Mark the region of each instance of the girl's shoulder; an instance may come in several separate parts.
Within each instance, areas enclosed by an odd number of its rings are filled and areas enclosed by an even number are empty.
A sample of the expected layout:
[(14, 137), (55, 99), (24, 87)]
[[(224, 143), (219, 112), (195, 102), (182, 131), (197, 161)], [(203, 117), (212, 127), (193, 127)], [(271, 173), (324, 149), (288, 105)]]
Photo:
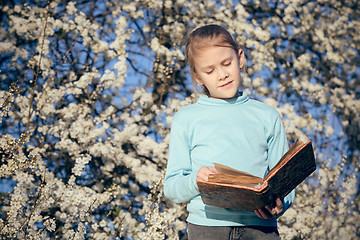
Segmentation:
[(174, 118), (186, 118), (191, 115), (198, 111), (199, 107), (200, 106), (196, 103), (193, 103), (182, 107), (175, 113)]
[(171, 121), (171, 127), (178, 126), (180, 125), (182, 129), (187, 128), (192, 125), (193, 121), (198, 118), (197, 110), (197, 106), (196, 103), (192, 103), (194, 104), (187, 105), (180, 108), (174, 115)]
[(262, 112), (265, 114), (269, 114), (271, 115), (278, 116), (279, 114), (279, 113), (276, 109), (276, 108), (261, 101), (253, 99), (249, 99), (249, 103), (248, 106), (253, 109), (257, 111)]

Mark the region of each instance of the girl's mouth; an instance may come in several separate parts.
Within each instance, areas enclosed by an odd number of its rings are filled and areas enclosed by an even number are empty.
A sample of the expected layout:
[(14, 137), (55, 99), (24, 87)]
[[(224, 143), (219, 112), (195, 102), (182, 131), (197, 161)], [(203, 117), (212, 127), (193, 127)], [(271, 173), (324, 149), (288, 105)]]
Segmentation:
[(230, 81), (220, 86), (220, 88), (227, 87), (231, 85), (233, 81)]

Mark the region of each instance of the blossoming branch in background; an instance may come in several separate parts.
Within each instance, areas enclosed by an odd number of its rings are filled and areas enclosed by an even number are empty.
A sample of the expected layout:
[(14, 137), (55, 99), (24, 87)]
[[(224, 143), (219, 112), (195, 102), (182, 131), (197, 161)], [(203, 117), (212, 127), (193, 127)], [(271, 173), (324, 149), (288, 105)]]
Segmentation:
[(180, 108), (196, 100), (182, 51), (181, 39), (192, 27), (209, 23), (226, 24), (246, 53), (247, 67), (243, 77), (243, 90), (274, 107), (281, 113), (290, 141), (297, 138), (314, 140), (318, 169), (307, 182), (300, 184), (294, 205), (278, 220), (282, 238), (334, 239), (338, 238), (357, 239), (360, 234), (358, 188), (360, 100), (356, 81), (359, 77), (358, 54), (359, 20), (351, 18), (360, 14), (351, 1), (326, 0), (321, 3), (302, 1), (293, 2), (251, 1), (228, 2), (214, 1), (153, 0), (135, 1), (122, 0), (91, 3), (75, 1), (16, 5), (2, 5), (3, 18), (0, 30), (0, 77), (1, 81), (0, 98), (0, 178), (14, 183), (14, 188), (0, 195), (0, 234), (1, 238), (68, 239), (182, 239), (186, 232), (184, 205), (175, 205), (163, 198), (162, 187), (172, 115)]

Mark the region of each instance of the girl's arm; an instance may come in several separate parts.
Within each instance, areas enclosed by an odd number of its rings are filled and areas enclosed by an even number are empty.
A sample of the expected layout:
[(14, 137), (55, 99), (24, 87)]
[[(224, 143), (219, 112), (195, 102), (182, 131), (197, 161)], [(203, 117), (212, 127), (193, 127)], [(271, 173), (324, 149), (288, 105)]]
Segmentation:
[(197, 175), (197, 171), (194, 172), (191, 161), (190, 156), (190, 152), (191, 148), (190, 146), (189, 135), (186, 131), (181, 125), (176, 122), (175, 117), (172, 122), (170, 137), (169, 152), (167, 167), (165, 178), (164, 189), (164, 195), (171, 200), (177, 203), (182, 203), (187, 201), (198, 195), (199, 191), (196, 183)]
[[(277, 112), (277, 116), (275, 120), (273, 130), (268, 139), (268, 153), (269, 169), (272, 169), (277, 163), (280, 159), (288, 150), (289, 149), (286, 134), (280, 115)], [(295, 189), (289, 193), (283, 200), (282, 205), (283, 203), (282, 210), (282, 214), (291, 206), (294, 200), (295, 196)]]

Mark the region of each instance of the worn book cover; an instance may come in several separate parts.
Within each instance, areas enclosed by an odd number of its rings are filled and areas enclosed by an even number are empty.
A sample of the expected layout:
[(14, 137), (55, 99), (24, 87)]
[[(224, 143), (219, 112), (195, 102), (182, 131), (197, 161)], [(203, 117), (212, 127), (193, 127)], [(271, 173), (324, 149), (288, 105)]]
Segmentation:
[(300, 141), (296, 141), (273, 168), (268, 173), (264, 179), (257, 177), (245, 172), (239, 171), (223, 165), (215, 163), (218, 174), (211, 174), (208, 181), (197, 181), (202, 199), (205, 204), (221, 207), (247, 211), (252, 211), (273, 203), (278, 197), (282, 199), (311, 174), (316, 168), (314, 152), (311, 141), (304, 143)]

